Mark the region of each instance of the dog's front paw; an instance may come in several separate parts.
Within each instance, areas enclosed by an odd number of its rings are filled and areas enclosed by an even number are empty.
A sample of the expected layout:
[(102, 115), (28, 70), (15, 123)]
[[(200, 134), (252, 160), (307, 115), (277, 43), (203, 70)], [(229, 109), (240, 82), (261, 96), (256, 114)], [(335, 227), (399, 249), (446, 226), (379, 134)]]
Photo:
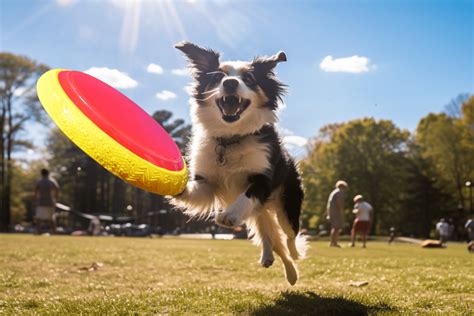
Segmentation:
[(263, 252), (261, 259), (260, 258), (260, 263), (264, 268), (268, 268), (272, 265), (274, 261), (274, 257), (272, 252), (266, 254), (264, 253)]
[(233, 214), (228, 210), (227, 210), (217, 214), (216, 219), (216, 224), (226, 227), (230, 228), (234, 228), (240, 225), (242, 222), (240, 217), (239, 214)]
[(243, 222), (255, 208), (255, 201), (247, 196), (243, 193), (224, 211), (217, 214), (216, 217), (216, 224), (227, 227), (234, 228), (242, 224)]

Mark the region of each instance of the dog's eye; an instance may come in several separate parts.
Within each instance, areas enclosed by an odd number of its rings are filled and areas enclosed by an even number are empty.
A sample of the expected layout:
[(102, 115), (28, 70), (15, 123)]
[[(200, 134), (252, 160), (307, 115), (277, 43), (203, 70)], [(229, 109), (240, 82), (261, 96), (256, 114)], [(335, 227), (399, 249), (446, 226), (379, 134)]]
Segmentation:
[(250, 73), (245, 73), (242, 75), (242, 79), (246, 85), (250, 86), (254, 85), (256, 81), (255, 82), (255, 77)]
[(212, 73), (211, 81), (211, 85), (215, 85), (219, 83), (222, 79), (224, 77), (224, 73), (214, 73), (213, 75)]

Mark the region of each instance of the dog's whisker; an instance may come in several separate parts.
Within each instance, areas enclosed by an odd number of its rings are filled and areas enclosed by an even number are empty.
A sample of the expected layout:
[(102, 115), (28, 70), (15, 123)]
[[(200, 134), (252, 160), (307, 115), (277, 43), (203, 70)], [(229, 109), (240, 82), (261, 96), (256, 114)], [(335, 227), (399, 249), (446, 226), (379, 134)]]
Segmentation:
[(203, 94), (207, 94), (211, 93), (216, 92), (220, 89), (218, 88), (216, 88), (214, 89), (200, 93)]
[(217, 91), (212, 94), (203, 99), (195, 99), (198, 101), (206, 101), (211, 98), (218, 94), (218, 91)]
[(226, 73), (222, 71), (215, 71), (211, 72), (205, 73), (209, 75), (211, 74), (215, 74), (220, 73), (226, 75)]

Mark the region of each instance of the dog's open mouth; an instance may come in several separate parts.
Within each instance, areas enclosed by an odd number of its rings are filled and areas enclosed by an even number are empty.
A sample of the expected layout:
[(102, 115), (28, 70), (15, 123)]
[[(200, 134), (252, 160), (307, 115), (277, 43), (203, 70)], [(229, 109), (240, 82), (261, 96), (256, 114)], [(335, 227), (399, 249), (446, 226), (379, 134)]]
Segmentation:
[(251, 102), (249, 99), (247, 99), (233, 95), (227, 95), (229, 96), (224, 96), (220, 98), (216, 99), (216, 103), (222, 114), (223, 119), (227, 122), (231, 123), (237, 121), (242, 113), (247, 109)]

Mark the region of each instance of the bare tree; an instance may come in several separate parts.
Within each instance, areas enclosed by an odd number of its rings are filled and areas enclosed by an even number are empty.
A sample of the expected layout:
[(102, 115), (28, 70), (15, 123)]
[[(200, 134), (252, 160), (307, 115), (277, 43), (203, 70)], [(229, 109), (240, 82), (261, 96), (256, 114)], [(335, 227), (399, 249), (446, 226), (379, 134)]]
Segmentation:
[(13, 174), (12, 169), (12, 152), (26, 146), (27, 147), (32, 146), (28, 141), (20, 139), (19, 135), (28, 121), (33, 120), (41, 120), (43, 116), (43, 112), (38, 101), (35, 88), (36, 81), (40, 75), (48, 69), (45, 65), (37, 63), (27, 57), (3, 52), (0, 55), (0, 130), (1, 134), (0, 143), (1, 158), (0, 167), (0, 189), (1, 195), (0, 199), (1, 203), (0, 208), (0, 230), (7, 231), (10, 223), (10, 214), (11, 186)]
[(445, 113), (449, 116), (453, 118), (461, 118), (462, 114), (462, 107), (465, 102), (469, 99), (470, 95), (467, 93), (463, 93), (461, 94), (460, 94), (456, 97), (452, 99), (449, 103), (445, 105), (444, 110)]

